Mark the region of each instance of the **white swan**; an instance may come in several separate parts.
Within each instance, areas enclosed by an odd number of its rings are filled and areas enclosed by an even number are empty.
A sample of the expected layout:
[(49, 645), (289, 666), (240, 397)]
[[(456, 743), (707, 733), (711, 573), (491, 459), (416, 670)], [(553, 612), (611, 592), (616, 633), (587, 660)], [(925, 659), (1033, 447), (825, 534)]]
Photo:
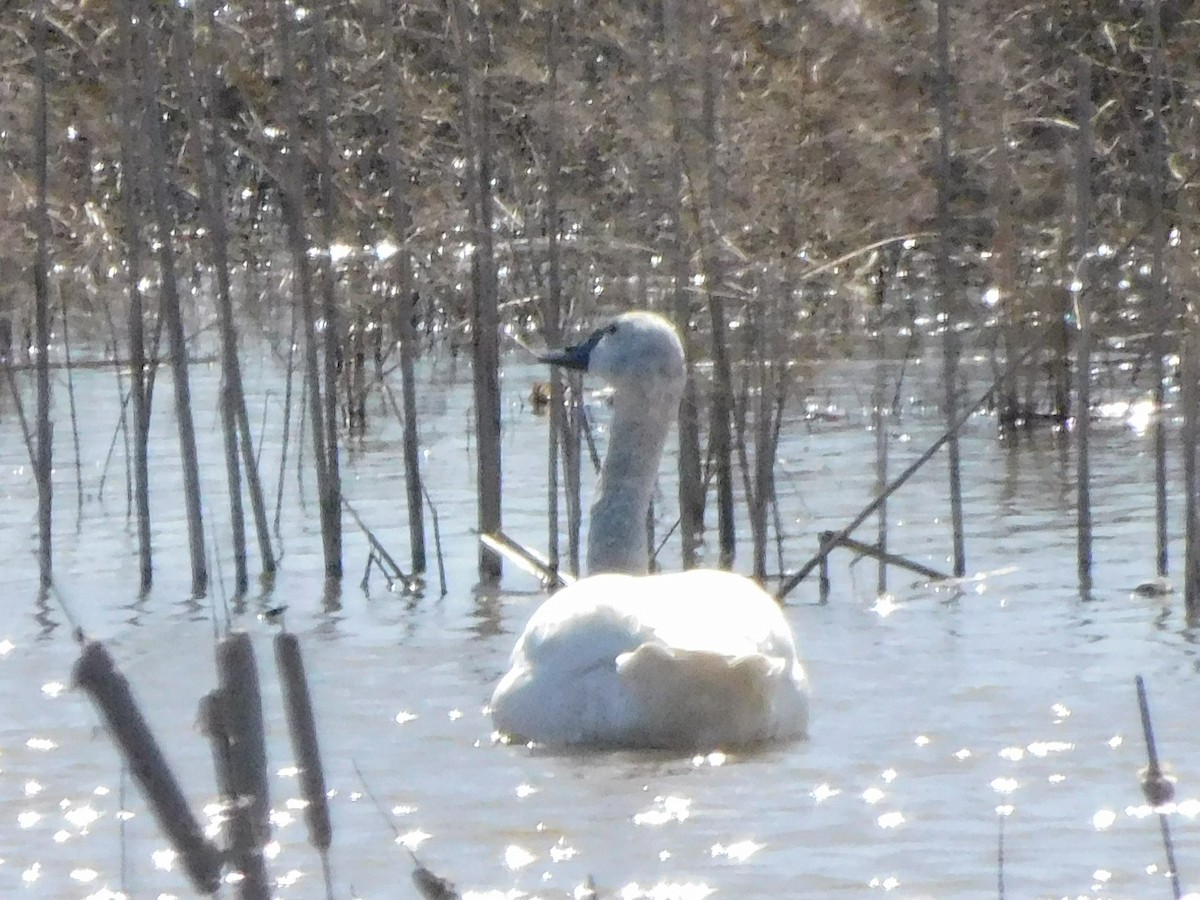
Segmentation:
[(534, 613), (512, 651), (510, 667), (494, 691), (490, 706), (495, 729), (507, 739), (550, 745), (703, 750), (741, 746), (802, 736), (807, 728), (807, 685), (789, 627), (777, 602), (754, 582), (733, 573), (705, 569), (649, 576), (645, 521), (667, 432), (676, 417), (686, 375), (682, 345), (673, 326), (657, 314), (627, 312), (574, 348), (542, 355), (542, 361), (595, 373), (612, 385), (614, 409), (598, 497), (591, 511), (587, 560), (589, 576), (554, 594)]

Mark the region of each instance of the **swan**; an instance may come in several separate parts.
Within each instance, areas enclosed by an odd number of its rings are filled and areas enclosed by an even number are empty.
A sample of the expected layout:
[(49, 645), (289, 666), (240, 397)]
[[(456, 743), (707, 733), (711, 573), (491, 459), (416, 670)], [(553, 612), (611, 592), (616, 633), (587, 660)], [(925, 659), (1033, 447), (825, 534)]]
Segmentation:
[(686, 378), (684, 350), (676, 329), (663, 317), (646, 311), (622, 314), (574, 347), (540, 355), (541, 361), (598, 376), (613, 389), (613, 413), (598, 494), (591, 511), (587, 552), (587, 576), (552, 595), (533, 614), (513, 648), (508, 669), (495, 689), (490, 702), (493, 725), (503, 740), (559, 747), (656, 748), (695, 751), (739, 747), (804, 736), (808, 726), (808, 686), (790, 629), (778, 603), (752, 580), (726, 571), (700, 570), (650, 575), (645, 522), (668, 430), (676, 417)]

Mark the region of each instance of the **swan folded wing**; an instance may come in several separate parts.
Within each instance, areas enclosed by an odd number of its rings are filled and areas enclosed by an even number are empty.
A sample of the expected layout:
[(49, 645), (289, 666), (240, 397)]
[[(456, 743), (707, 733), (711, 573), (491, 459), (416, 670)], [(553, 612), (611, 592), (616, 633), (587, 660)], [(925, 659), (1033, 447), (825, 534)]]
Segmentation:
[(760, 654), (732, 657), (706, 651), (685, 650), (649, 642), (617, 658), (617, 669), (628, 704), (631, 741), (654, 747), (704, 749), (751, 744), (776, 737), (773, 699), (787, 668), (785, 661)]
[(778, 603), (755, 583), (741, 575), (719, 570), (690, 570), (639, 579), (629, 589), (627, 606), (636, 607), (641, 622), (652, 629), (660, 642), (672, 647), (713, 652), (731, 658), (760, 654), (789, 661), (796, 659), (796, 650), (790, 627)]

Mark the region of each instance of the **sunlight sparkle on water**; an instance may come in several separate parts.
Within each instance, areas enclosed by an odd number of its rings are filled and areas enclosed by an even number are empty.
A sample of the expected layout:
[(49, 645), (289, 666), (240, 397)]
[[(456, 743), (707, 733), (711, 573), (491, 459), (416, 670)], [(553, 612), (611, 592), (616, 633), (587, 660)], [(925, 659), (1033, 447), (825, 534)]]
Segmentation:
[(868, 885), (873, 888), (881, 888), (885, 891), (890, 891), (900, 886), (900, 880), (894, 876), (889, 876), (882, 879), (878, 877), (872, 878)]
[(1003, 777), (991, 780), (990, 785), (995, 792), (1003, 794), (1009, 794), (1016, 790), (1019, 785), (1016, 779)]
[(96, 870), (87, 868), (73, 869), (69, 875), (71, 879), (80, 883), (89, 883), (97, 878), (99, 873)]
[(402, 711), (395, 716), (395, 722), (401, 726), (417, 719), (417, 715), (413, 713), (405, 711)]
[(414, 829), (396, 838), (395, 842), (404, 846), (410, 850), (415, 850), (425, 841), (429, 839), (431, 835), (419, 829)]
[(536, 856), (525, 849), (516, 845), (509, 845), (504, 852), (504, 863), (507, 868), (512, 871), (518, 870), (527, 866), (536, 860)]
[(867, 803), (873, 805), (877, 803), (884, 798), (885, 794), (882, 790), (876, 787), (872, 787), (865, 790), (861, 795), (863, 800)]
[(152, 861), (155, 868), (162, 871), (171, 871), (174, 865), (177, 855), (172, 849), (160, 849), (151, 854)]
[(765, 845), (747, 839), (726, 845), (719, 843), (713, 845), (710, 849), (710, 855), (714, 858), (725, 857), (734, 862), (744, 862)]
[(561, 862), (572, 859), (576, 856), (577, 852), (575, 848), (566, 844), (565, 839), (560, 837), (556, 843), (552, 845), (549, 852), (552, 860), (555, 862)]
[(961, 748), (952, 755), (959, 760), (965, 760), (971, 757), (972, 755), (971, 751), (967, 748)]
[(716, 893), (714, 889), (705, 884), (699, 883), (684, 883), (662, 882), (643, 888), (638, 883), (634, 882), (621, 888), (617, 895), (622, 900), (702, 900)]
[(302, 871), (294, 869), (276, 877), (275, 882), (278, 887), (289, 887), (297, 883), (305, 875)]
[(691, 800), (686, 798), (671, 796), (664, 797), (660, 796), (655, 798), (656, 807), (634, 815), (633, 820), (636, 825), (647, 825), (656, 826), (665, 824), (672, 821), (682, 822), (689, 817)]
[(878, 817), (877, 822), (880, 828), (889, 829), (898, 827), (904, 823), (905, 819), (902, 813), (898, 811), (893, 811), (882, 815)]
[(876, 601), (871, 611), (876, 613), (881, 618), (886, 618), (899, 608), (892, 595), (888, 594), (884, 594), (877, 597)]
[(24, 792), (27, 797), (34, 796), (42, 791), (43, 787), (40, 783), (35, 780), (28, 780), (24, 786)]
[(0, 656), (8, 655), (16, 647), (9, 639), (4, 639), (0, 641)]
[(831, 798), (841, 793), (841, 790), (834, 788), (827, 784), (820, 784), (809, 793), (818, 803)]
[(25, 743), (28, 749), (40, 751), (48, 751), (57, 748), (58, 744), (50, 739), (42, 738), (31, 738)]
[(17, 821), (20, 828), (24, 829), (28, 829), (32, 827), (42, 818), (41, 814), (30, 810), (19, 812), (17, 817)]
[(1040, 741), (1029, 744), (1027, 748), (1028, 752), (1034, 756), (1040, 758), (1044, 758), (1051, 753), (1064, 752), (1074, 749), (1074, 743), (1059, 741)]
[(1019, 747), (1007, 747), (998, 752), (1000, 756), (1005, 759), (1014, 762), (1019, 761), (1025, 756), (1025, 751)]
[(88, 827), (100, 818), (100, 813), (90, 806), (83, 806), (73, 808), (65, 813), (64, 817), (69, 823), (82, 831), (86, 831)]
[(1092, 824), (1095, 830), (1100, 831), (1104, 830), (1112, 826), (1116, 819), (1116, 813), (1111, 810), (1104, 809), (1095, 813), (1092, 818)]

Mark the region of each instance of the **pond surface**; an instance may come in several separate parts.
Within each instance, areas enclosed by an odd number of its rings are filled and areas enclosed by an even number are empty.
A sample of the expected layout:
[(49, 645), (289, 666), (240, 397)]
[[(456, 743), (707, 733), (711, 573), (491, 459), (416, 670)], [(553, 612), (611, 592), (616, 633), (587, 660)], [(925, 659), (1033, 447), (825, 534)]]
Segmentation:
[[(1159, 747), (1180, 780), (1169, 818), (1185, 886), (1200, 878), (1200, 681), (1195, 633), (1184, 626), (1180, 596), (1145, 597), (1133, 590), (1154, 575), (1150, 440), (1119, 417), (1097, 423), (1095, 451), (1096, 590), (1084, 600), (1076, 587), (1071, 450), (1048, 432), (1002, 443), (991, 419), (980, 415), (962, 433), (969, 579), (935, 586), (893, 569), (887, 597), (877, 598), (875, 563), (834, 552), (830, 600), (819, 604), (815, 578), (800, 585), (787, 606), (813, 685), (811, 739), (750, 754), (693, 758), (631, 753), (556, 755), (493, 742), (485, 705), (518, 631), (542, 597), (533, 579), (510, 569), (500, 593), (476, 591), (469, 367), (443, 356), (421, 367), (420, 411), (426, 481), (440, 517), (449, 592), (413, 599), (389, 592), (377, 573), (360, 589), (368, 544), (347, 520), (346, 579), (339, 597), (324, 595), (312, 479), (296, 479), (294, 439), (285, 480), (281, 571), (271, 593), (257, 592), (230, 614), (254, 638), (263, 683), (276, 825), (270, 866), (278, 897), (325, 897), (319, 856), (308, 846), (270, 646), (273, 629), (257, 613), (285, 603), (287, 624), (302, 640), (318, 717), (336, 832), (329, 860), (337, 897), (416, 897), (406, 844), (469, 897), (568, 897), (590, 875), (608, 898), (997, 897), (999, 808), (1004, 808), (1004, 882), (1009, 897), (1170, 897), (1157, 818), (1142, 800), (1137, 776), (1146, 759), (1134, 691), (1135, 673), (1147, 680)], [(0, 894), (61, 898), (193, 896), (142, 801), (123, 781), (120, 762), (87, 699), (68, 685), (77, 650), (58, 600), (37, 595), (34, 484), (9, 394), (0, 401), (0, 535), (7, 586), (0, 646)], [(215, 683), (212, 604), (188, 599), (188, 564), (168, 372), (160, 373), (151, 454), (157, 582), (149, 597), (136, 595), (136, 534), (127, 519), (122, 441), (105, 469), (120, 406), (114, 372), (92, 369), (74, 373), (84, 495), (78, 517), (64, 372), (57, 372), (56, 582), (75, 619), (116, 656), (197, 810), (215, 802), (210, 752), (195, 724), (197, 702)], [(781, 441), (779, 473), (787, 568), (795, 569), (815, 550), (818, 531), (843, 526), (873, 496), (874, 445), (867, 408), (875, 366), (848, 362), (824, 367), (806, 388), (836, 415), (789, 421)], [(523, 402), (537, 370), (512, 360), (505, 368), (505, 529), (526, 544), (545, 545), (545, 423)], [(408, 553), (399, 427), (376, 397), (370, 434), (343, 455), (346, 495), (398, 561)], [(892, 550), (944, 570), (950, 550), (944, 461), (938, 458), (898, 494), (890, 505)], [(192, 368), (213, 576), (231, 577), (214, 365)], [(249, 367), (253, 419), (263, 421), (262, 471), (273, 495), (279, 469), (283, 382), (278, 364), (266, 356)], [(936, 413), (907, 401), (889, 429), (894, 474), (942, 431)], [(910, 368), (903, 396), (937, 397), (929, 365)], [(669, 459), (662, 480), (661, 527), (674, 519)], [(1178, 496), (1174, 497), (1172, 564), (1182, 564)]]

